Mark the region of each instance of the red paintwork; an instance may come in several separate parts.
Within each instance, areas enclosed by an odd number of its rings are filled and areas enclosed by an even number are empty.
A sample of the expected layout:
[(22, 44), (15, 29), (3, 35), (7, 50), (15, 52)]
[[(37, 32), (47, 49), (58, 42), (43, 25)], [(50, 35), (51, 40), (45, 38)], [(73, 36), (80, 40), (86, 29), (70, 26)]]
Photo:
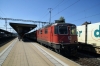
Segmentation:
[[(49, 33), (45, 34), (45, 29), (47, 28), (42, 28), (41, 31), (42, 29), (42, 34), (39, 33), (40, 30), (37, 30), (37, 39), (42, 40), (48, 42), (55, 43), (53, 44), (58, 44), (62, 42), (63, 40), (63, 43), (70, 43), (68, 44), (73, 43), (75, 42), (73, 41), (77, 41), (77, 35), (70, 35), (70, 29), (69, 31), (70, 27), (69, 28), (66, 24), (66, 27), (68, 27), (68, 33), (69, 34), (65, 35), (54, 34), (54, 25), (51, 26), (47, 27), (48, 31), (48, 32)], [(72, 38), (70, 41), (68, 38), (68, 36), (71, 36)]]

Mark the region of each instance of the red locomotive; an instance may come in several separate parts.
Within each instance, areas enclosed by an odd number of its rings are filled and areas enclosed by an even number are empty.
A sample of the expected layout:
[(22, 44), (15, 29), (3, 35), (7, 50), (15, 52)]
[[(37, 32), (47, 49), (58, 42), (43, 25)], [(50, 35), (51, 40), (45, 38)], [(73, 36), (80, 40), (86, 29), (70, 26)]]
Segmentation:
[(55, 24), (50, 24), (38, 30), (37, 31), (37, 42), (38, 42), (47, 46), (53, 48), (56, 52), (61, 53), (63, 52), (68, 54), (69, 52), (69, 54), (75, 52), (76, 52), (77, 48), (77, 36), (76, 29), (76, 25), (68, 23), (53, 23)]

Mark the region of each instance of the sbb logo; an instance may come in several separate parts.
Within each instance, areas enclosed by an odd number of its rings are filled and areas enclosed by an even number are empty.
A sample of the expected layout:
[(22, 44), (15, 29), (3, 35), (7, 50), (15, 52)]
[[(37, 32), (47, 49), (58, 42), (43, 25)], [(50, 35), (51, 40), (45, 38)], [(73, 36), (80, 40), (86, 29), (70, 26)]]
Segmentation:
[(99, 29), (97, 29), (94, 31), (94, 35), (96, 38), (100, 38), (100, 26), (99, 24)]
[(92, 29), (91, 34), (92, 39), (97, 40), (95, 41), (100, 41), (100, 24), (98, 28), (99, 29)]

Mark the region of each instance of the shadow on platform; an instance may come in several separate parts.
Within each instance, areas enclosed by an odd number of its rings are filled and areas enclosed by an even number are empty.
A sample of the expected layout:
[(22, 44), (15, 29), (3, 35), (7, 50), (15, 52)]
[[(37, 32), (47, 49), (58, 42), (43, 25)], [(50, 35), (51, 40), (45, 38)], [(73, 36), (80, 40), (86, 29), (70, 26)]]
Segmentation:
[(28, 38), (23, 38), (22, 41), (25, 42), (37, 42), (35, 40), (27, 39)]

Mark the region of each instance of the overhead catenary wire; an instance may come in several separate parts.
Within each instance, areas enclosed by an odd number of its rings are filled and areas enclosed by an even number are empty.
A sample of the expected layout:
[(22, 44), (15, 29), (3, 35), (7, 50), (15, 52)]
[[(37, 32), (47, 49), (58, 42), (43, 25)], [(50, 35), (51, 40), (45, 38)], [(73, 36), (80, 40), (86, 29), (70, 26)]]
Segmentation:
[(49, 12), (44, 16), (43, 16), (41, 20), (47, 16), (48, 14), (49, 16)]
[[(7, 31), (7, 20), (5, 18), (5, 25), (4, 25), (6, 28)], [(0, 8), (1, 13), (7, 18), (7, 17), (1, 9)], [(0, 18), (2, 18), (1, 16)]]
[[(48, 14), (46, 10), (43, 15), (45, 16), (43, 16), (39, 19), (42, 21), (44, 17), (45, 18), (49, 13)], [(39, 22), (39, 27), (37, 28), (40, 28), (40, 24)], [(44, 15), (45, 13), (46, 15)]]
[[(41, 20), (49, 14), (47, 11), (43, 14), (44, 16), (40, 20)], [(45, 15), (44, 14), (45, 14)]]
[(89, 10), (92, 9), (97, 6), (100, 5), (100, 3), (96, 4), (95, 5), (84, 10), (78, 12), (72, 15), (71, 15), (67, 17), (72, 17), (77, 15), (81, 13)]
[(80, 1), (81, 0), (77, 0), (77, 1), (67, 7), (62, 10), (51, 17), (52, 18), (65, 10), (72, 6)]
[[(54, 8), (51, 9), (54, 10), (65, 0), (63, 0), (57, 4)], [(45, 18), (49, 13), (50, 11), (44, 16)], [(46, 21), (47, 21), (47, 20), (46, 19)]]
[(0, 10), (3, 16), (4, 15), (6, 17), (7, 17), (1, 9)]
[(49, 11), (50, 14), (49, 25), (51, 21), (51, 14), (52, 8), (47, 8), (51, 11)]
[(57, 4), (53, 9), (54, 10), (62, 3), (65, 1), (63, 0)]
[(82, 18), (80, 18), (69, 22), (74, 22), (80, 20), (92, 17), (99, 15), (100, 15), (100, 13), (96, 13), (98, 14), (94, 14), (86, 17), (86, 16)]
[(2, 13), (1, 15), (0, 13), (0, 17), (3, 17)]
[(6, 16), (0, 8), (1, 15), (0, 16), (1, 19), (4, 15), (5, 18)]

